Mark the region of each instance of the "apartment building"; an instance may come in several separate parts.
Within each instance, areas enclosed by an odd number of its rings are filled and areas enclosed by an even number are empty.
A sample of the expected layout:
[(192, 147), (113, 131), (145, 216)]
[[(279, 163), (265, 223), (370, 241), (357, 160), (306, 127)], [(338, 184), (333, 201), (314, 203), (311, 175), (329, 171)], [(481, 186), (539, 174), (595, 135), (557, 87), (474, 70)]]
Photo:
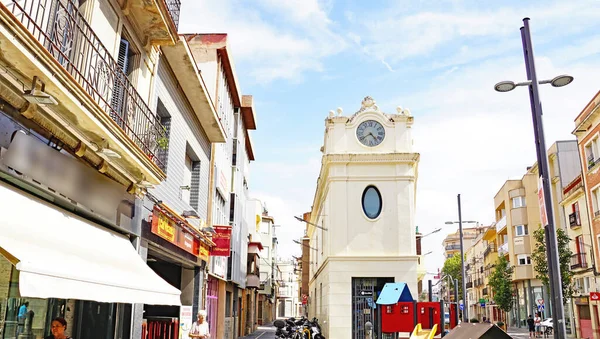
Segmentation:
[(497, 242), (499, 246), (498, 255), (506, 256), (514, 267), (513, 280), (515, 287), (515, 294), (516, 304), (508, 318), (508, 326), (524, 326), (528, 315), (537, 310), (537, 299), (548, 300), (548, 292), (540, 280), (535, 278), (535, 274), (531, 260), (531, 249), (536, 244), (531, 234), (540, 227), (540, 217), (537, 197), (538, 183), (538, 176), (530, 169), (520, 180), (507, 180), (494, 197), (494, 202), (496, 218), (496, 226)]
[(277, 312), (277, 317), (286, 317), (286, 318), (299, 316), (299, 301), (298, 294), (299, 287), (298, 282), (297, 269), (295, 259), (290, 260), (283, 260), (277, 261), (276, 265), (281, 273), (281, 279), (277, 291), (277, 302), (276, 306)]
[[(161, 48), (182, 45), (177, 30), (180, 1), (103, 0), (71, 1), (47, 0), (27, 1), (1, 0), (0, 5), (0, 44), (3, 50), (0, 65), (0, 196), (3, 221), (0, 227), (0, 323), (3, 336), (45, 337), (50, 333), (49, 322), (58, 315), (68, 320), (67, 335), (82, 338), (140, 338), (142, 334), (143, 305), (164, 305), (179, 310), (181, 305), (199, 304), (188, 291), (180, 293), (182, 274), (173, 281), (145, 263), (149, 251), (144, 227), (143, 198), (149, 189), (162, 183), (166, 179), (165, 152), (169, 145), (168, 129), (155, 101), (154, 83), (159, 81)], [(177, 232), (170, 234), (178, 239), (190, 239), (198, 246), (211, 246), (205, 233), (189, 224), (180, 214), (187, 206), (164, 207), (161, 226)], [(27, 313), (31, 326), (19, 329), (15, 313), (26, 301), (29, 306)], [(195, 272), (204, 262), (196, 257), (184, 277), (197, 283)], [(196, 98), (207, 98), (196, 78)], [(211, 127), (206, 133), (221, 133), (218, 128)], [(177, 59), (190, 63), (182, 53)], [(181, 98), (181, 92), (169, 93)], [(192, 124), (203, 124), (194, 118)], [(173, 149), (179, 147), (173, 140)]]
[(481, 227), (481, 231), (477, 235), (472, 244), (465, 253), (465, 265), (467, 301), (463, 303), (469, 308), (469, 319), (477, 318), (480, 322), (485, 314), (486, 299), (484, 297), (484, 289), (486, 286), (485, 281), (486, 273), (484, 269), (484, 252), (486, 248), (486, 244), (483, 237), (488, 227)]
[(493, 288), (489, 285), (489, 278), (498, 259), (498, 244), (496, 228), (496, 224), (492, 224), (483, 235), (482, 238), (485, 248), (483, 252), (484, 287), (482, 291), (482, 298), (486, 300), (482, 316), (486, 316), (492, 322), (496, 322), (504, 319), (503, 312), (497, 308), (494, 302)]
[[(446, 236), (442, 243), (444, 248), (445, 257), (450, 258), (455, 255), (460, 255), (460, 233), (458, 229), (457, 231)], [(463, 249), (465, 250), (471, 247), (474, 243), (476, 238), (486, 230), (480, 226), (474, 227), (465, 227), (463, 223)]]
[(598, 284), (596, 278), (597, 272), (600, 241), (600, 149), (599, 141), (600, 125), (599, 109), (600, 105), (600, 91), (585, 106), (575, 119), (575, 128), (573, 133), (577, 138), (578, 150), (582, 172), (580, 178), (576, 178), (563, 188), (565, 192), (565, 198), (563, 205), (566, 211), (571, 211), (568, 221), (571, 229), (570, 238), (575, 239), (572, 249), (576, 255), (571, 264), (576, 273), (575, 282), (577, 296), (572, 299), (579, 328), (577, 333), (583, 336), (591, 328), (595, 334), (600, 327), (598, 316), (600, 312), (599, 306), (590, 300), (590, 292), (598, 291)]

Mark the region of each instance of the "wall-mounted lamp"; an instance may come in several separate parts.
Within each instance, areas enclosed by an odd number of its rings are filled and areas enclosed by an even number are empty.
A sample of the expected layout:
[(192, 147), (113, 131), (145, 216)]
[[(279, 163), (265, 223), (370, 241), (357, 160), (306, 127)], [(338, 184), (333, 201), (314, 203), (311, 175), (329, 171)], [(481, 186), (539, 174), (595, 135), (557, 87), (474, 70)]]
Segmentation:
[[(47, 105), (59, 105), (55, 98), (45, 92), (45, 83), (40, 80), (37, 76), (33, 76), (32, 89), (25, 91), (23, 96), (28, 102), (44, 106)], [(41, 84), (41, 88), (39, 91), (36, 87), (38, 80)]]
[(184, 210), (181, 215), (183, 218), (190, 219), (200, 219), (200, 218), (196, 211), (192, 210)]
[(180, 186), (180, 190), (189, 190), (187, 191), (191, 190), (191, 187), (189, 185), (184, 185), (186, 186)]

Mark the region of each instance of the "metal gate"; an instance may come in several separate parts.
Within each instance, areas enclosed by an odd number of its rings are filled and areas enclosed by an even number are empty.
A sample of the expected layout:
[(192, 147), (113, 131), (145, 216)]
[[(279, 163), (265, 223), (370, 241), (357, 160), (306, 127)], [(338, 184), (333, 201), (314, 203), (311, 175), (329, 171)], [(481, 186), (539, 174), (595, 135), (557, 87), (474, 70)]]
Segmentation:
[(390, 282), (394, 282), (394, 278), (352, 278), (352, 339), (366, 339), (364, 324), (370, 321), (373, 325), (373, 338), (377, 332), (378, 324), (377, 310), (375, 307), (375, 302), (385, 283)]

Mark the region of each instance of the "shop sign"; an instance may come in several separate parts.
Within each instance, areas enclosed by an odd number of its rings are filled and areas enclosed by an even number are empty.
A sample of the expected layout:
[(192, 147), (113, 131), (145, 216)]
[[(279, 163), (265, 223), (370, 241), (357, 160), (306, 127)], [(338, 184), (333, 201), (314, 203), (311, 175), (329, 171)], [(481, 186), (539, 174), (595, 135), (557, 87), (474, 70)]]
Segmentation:
[[(162, 212), (157, 208), (155, 208), (153, 213), (151, 229), (151, 232), (166, 240), (189, 253), (196, 256), (200, 256), (200, 252), (201, 242), (195, 236), (184, 229), (174, 220)], [(208, 259), (204, 259), (203, 260), (208, 261)]]
[(199, 258), (202, 260), (206, 262), (208, 262), (210, 253), (210, 251), (207, 245), (203, 243), (201, 243), (199, 249)]
[(592, 301), (596, 301), (600, 300), (600, 292), (590, 292), (590, 298)]
[(573, 299), (575, 304), (578, 305), (587, 305), (589, 304), (588, 297), (586, 296), (582, 296), (580, 297), (574, 297)]
[(194, 321), (193, 312), (192, 306), (181, 306), (180, 309), (180, 316), (179, 320), (180, 324), (180, 338), (188, 338), (189, 332)]
[(215, 233), (212, 238), (213, 242), (216, 244), (210, 252), (210, 256), (217, 256), (230, 257), (230, 250), (231, 232), (232, 226), (213, 226)]

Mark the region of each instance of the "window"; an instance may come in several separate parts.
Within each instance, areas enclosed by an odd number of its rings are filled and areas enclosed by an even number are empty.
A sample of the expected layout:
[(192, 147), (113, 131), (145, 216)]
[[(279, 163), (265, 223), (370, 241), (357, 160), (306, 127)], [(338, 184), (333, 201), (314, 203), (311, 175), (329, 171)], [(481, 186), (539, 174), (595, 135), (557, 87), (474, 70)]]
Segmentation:
[(528, 235), (528, 226), (526, 225), (516, 225), (515, 228), (515, 235), (517, 236), (521, 236)]
[(182, 183), (181, 192), (181, 199), (186, 203), (190, 204), (191, 187), (192, 169), (192, 161), (190, 156), (187, 153), (185, 156), (185, 161), (182, 179), (183, 179)]
[(515, 208), (525, 207), (526, 205), (524, 196), (520, 196), (512, 198), (512, 207)]
[(531, 260), (529, 255), (522, 254), (517, 256), (518, 264), (519, 265), (531, 265)]
[(592, 205), (594, 213), (594, 218), (600, 216), (600, 188), (598, 187), (597, 187), (592, 190)]
[[(572, 214), (574, 215), (574, 219), (575, 225), (581, 225), (580, 214), (579, 206), (578, 202), (576, 202), (572, 204)], [(572, 225), (571, 221), (570, 219), (570, 222)]]
[(127, 112), (128, 107), (136, 105), (127, 105), (128, 96), (127, 93), (128, 82), (135, 86), (135, 76), (134, 72), (138, 67), (140, 57), (140, 53), (136, 49), (126, 31), (124, 31), (120, 41), (117, 59), (117, 64), (122, 72), (115, 73), (114, 84), (112, 91), (111, 104), (112, 111), (110, 113), (111, 118), (122, 128), (130, 124), (127, 120), (135, 112)]
[(589, 169), (594, 166), (599, 158), (600, 153), (598, 150), (598, 137), (597, 135), (594, 139), (585, 146), (585, 154), (586, 156), (588, 169)]
[(159, 167), (163, 170), (163, 172), (167, 173), (168, 153), (168, 143), (170, 136), (171, 116), (167, 110), (163, 103), (159, 97), (157, 105), (157, 113), (160, 123), (165, 129), (165, 136), (167, 140), (166, 147), (159, 147), (156, 153), (158, 160)]
[(362, 207), (365, 214), (369, 219), (373, 219), (377, 218), (380, 214), (382, 209), (382, 201), (381, 194), (375, 186), (368, 186), (364, 191), (362, 197)]

